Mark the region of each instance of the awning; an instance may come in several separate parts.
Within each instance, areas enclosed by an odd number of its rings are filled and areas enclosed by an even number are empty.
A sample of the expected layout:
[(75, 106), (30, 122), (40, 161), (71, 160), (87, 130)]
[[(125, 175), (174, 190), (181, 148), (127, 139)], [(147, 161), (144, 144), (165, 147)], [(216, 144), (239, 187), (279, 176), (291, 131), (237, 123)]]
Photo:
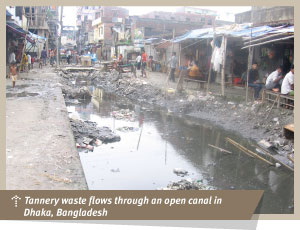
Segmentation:
[[(293, 26), (285, 27), (282, 26), (278, 27), (264, 26), (256, 27), (252, 27), (251, 29), (251, 24), (247, 23), (245, 24), (237, 24), (229, 25), (221, 27), (217, 27), (215, 30), (215, 34), (216, 36), (220, 36), (225, 35), (235, 37), (241, 37), (245, 39), (249, 39), (250, 37), (254, 38), (266, 35), (270, 33), (288, 33), (286, 32), (292, 33), (294, 32), (294, 28)], [(214, 38), (213, 37), (214, 33), (213, 28), (206, 28), (202, 29), (199, 29), (190, 31), (183, 35), (174, 39), (173, 42), (177, 43), (188, 39)]]
[(46, 42), (47, 38), (37, 35), (33, 33), (29, 32), (31, 38), (37, 42), (42, 43)]
[(35, 42), (29, 35), (28, 36), (29, 32), (24, 30), (19, 26), (13, 22), (10, 22), (8, 20), (6, 26), (7, 30), (8, 30), (21, 36), (22, 37), (27, 38), (25, 39), (31, 43), (35, 43)]

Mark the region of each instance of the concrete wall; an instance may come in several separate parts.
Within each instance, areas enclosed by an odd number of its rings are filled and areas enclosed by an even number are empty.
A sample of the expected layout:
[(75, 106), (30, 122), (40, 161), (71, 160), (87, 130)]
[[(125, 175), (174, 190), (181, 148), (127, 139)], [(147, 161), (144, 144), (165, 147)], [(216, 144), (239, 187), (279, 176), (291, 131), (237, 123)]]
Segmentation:
[[(276, 7), (254, 7), (253, 10), (253, 21), (254, 25), (261, 25), (268, 24), (268, 25), (284, 23), (289, 23), (293, 24), (294, 22), (294, 7), (290, 6), (280, 6)], [(247, 11), (247, 12), (236, 14), (235, 21), (237, 23), (247, 23), (251, 21), (251, 11)]]

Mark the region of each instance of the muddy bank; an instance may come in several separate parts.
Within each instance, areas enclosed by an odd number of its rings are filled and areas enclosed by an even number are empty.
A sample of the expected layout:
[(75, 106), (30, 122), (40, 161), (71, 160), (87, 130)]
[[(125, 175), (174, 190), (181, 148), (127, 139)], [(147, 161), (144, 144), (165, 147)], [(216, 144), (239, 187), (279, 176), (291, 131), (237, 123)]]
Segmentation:
[[(294, 144), (293, 140), (287, 140), (283, 135), (283, 126), (294, 122), (294, 114), (292, 110), (279, 109), (275, 108), (268, 104), (264, 104), (255, 102), (241, 103), (230, 101), (220, 96), (216, 96), (197, 91), (191, 92), (185, 92), (178, 94), (163, 89), (164, 79), (162, 79), (162, 88), (158, 88), (148, 83), (147, 79), (139, 78), (135, 78), (130, 75), (120, 74), (114, 71), (110, 73), (103, 72), (95, 71), (86, 73), (82, 72), (74, 73), (60, 72), (65, 85), (69, 85), (75, 82), (82, 82), (87, 85), (90, 84), (120, 96), (128, 98), (140, 104), (156, 106), (170, 113), (180, 116), (187, 116), (197, 119), (201, 122), (205, 120), (229, 130), (237, 132), (246, 138), (250, 138), (258, 142), (262, 141), (268, 145), (264, 147), (277, 152), (280, 158), (288, 159), (288, 154), (294, 151)], [(292, 165), (292, 161), (284, 161)], [(82, 88), (82, 83), (77, 85)]]

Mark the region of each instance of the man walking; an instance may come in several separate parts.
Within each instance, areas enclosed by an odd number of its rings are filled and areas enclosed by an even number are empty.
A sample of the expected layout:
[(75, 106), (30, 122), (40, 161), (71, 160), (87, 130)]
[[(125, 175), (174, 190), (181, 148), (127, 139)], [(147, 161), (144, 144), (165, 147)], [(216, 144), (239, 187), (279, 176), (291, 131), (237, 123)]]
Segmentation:
[(173, 52), (172, 56), (170, 60), (170, 66), (171, 70), (170, 72), (170, 76), (169, 80), (173, 81), (174, 83), (175, 81), (175, 72), (177, 65), (178, 59), (177, 61), (176, 52)]
[(146, 72), (147, 59), (147, 55), (145, 51), (143, 51), (142, 57), (142, 61), (141, 68), (142, 78), (145, 74), (145, 77), (147, 77)]
[(41, 57), (43, 61), (43, 65), (46, 66), (47, 52), (45, 48), (44, 48), (41, 53)]

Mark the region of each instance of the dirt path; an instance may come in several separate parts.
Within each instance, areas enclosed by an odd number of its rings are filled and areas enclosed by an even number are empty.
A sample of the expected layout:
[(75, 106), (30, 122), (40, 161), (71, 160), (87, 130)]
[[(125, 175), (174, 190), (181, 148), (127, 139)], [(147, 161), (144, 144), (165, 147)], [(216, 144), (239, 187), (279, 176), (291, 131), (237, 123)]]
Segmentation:
[(6, 189), (27, 189), (31, 190), (50, 189), (62, 189), (66, 190), (77, 189), (87, 189), (86, 183), (78, 153), (75, 147), (74, 138), (72, 133), (64, 100), (58, 82), (58, 76), (49, 68), (45, 68), (41, 70), (35, 69), (27, 74), (20, 74), (21, 79), (17, 81), (17, 88), (11, 89), (11, 80), (7, 79), (6, 120), (6, 125), (7, 185)]

